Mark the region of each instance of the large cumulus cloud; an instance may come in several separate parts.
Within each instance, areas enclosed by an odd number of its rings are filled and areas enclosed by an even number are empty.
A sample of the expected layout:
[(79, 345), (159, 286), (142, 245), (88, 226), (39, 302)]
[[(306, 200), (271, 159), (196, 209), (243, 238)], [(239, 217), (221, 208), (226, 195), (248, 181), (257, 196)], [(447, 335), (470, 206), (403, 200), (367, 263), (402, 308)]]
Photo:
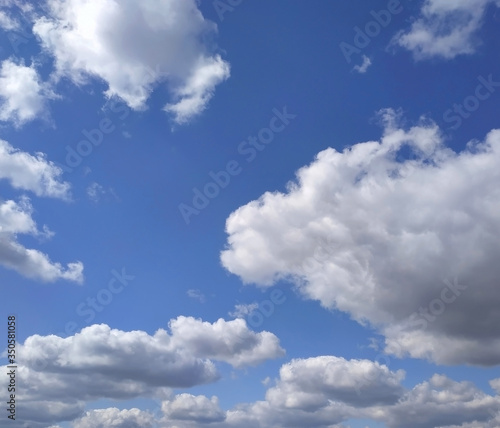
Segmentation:
[(91, 78), (97, 78), (105, 82), (108, 88), (105, 93), (106, 97), (119, 96), (132, 108), (138, 110), (146, 108), (146, 102), (155, 86), (162, 82), (168, 82), (173, 99), (165, 105), (165, 110), (173, 114), (176, 122), (183, 123), (203, 110), (214, 93), (215, 86), (229, 77), (230, 67), (217, 52), (211, 39), (217, 29), (216, 25), (203, 17), (194, 0), (103, 0), (98, 2), (87, 0), (48, 0), (46, 10), (34, 19), (33, 32), (39, 39), (44, 50), (54, 58), (55, 64), (54, 78), (67, 77), (77, 84), (83, 84)]
[(296, 181), (289, 184), (287, 193), (265, 193), (259, 200), (251, 202), (231, 214), (227, 221), (228, 246), (221, 254), (222, 265), (248, 283), (270, 286), (282, 277), (290, 279), (306, 298), (318, 300), (323, 306), (347, 312), (357, 321), (370, 323), (386, 336), (388, 351), (401, 356), (406, 354), (443, 363), (466, 363), (489, 365), (500, 364), (500, 291), (498, 287), (500, 246), (500, 130), (493, 130), (481, 141), (471, 141), (464, 151), (457, 153), (446, 147), (439, 129), (434, 123), (424, 120), (409, 129), (400, 126), (398, 115), (390, 109), (381, 113), (386, 127), (381, 140), (355, 144), (341, 152), (331, 148), (320, 152), (314, 162), (298, 171)]

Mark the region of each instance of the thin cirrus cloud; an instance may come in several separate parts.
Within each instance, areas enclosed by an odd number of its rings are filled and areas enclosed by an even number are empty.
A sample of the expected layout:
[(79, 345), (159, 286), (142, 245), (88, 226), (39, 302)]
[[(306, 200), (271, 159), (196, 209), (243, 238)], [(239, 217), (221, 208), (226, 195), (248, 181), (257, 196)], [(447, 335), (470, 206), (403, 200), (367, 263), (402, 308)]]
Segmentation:
[[(169, 397), (171, 388), (186, 388), (216, 381), (220, 376), (213, 361), (226, 362), (237, 368), (255, 365), (267, 360), (282, 357), (284, 352), (279, 345), (279, 340), (271, 333), (265, 331), (256, 333), (248, 329), (244, 320), (227, 321), (220, 319), (212, 324), (198, 319), (181, 316), (169, 322), (170, 333), (161, 328), (152, 335), (142, 331), (122, 331), (103, 324), (86, 327), (81, 332), (66, 338), (34, 335), (27, 338), (23, 344), (18, 346), (23, 361), (18, 370), (18, 381), (20, 386), (19, 411), (25, 419), (34, 423), (50, 422), (55, 423), (67, 419), (74, 419), (83, 411), (85, 403), (101, 398), (114, 399), (131, 399), (137, 397)], [(149, 362), (137, 371), (137, 365), (140, 360)], [(90, 378), (87, 373), (94, 373)]]
[[(425, 120), (407, 130), (400, 127), (398, 115), (392, 109), (381, 112), (385, 125), (382, 140), (356, 144), (340, 152), (330, 148), (319, 153), (314, 163), (297, 171), (297, 182), (289, 183), (287, 193), (267, 193), (232, 213), (227, 220), (228, 246), (221, 254), (222, 265), (245, 282), (267, 287), (284, 278), (293, 281), (305, 298), (319, 301), (322, 306), (347, 312), (360, 323), (369, 322), (386, 336), (386, 350), (396, 355), (429, 359), (442, 364), (474, 364), (488, 366), (500, 363), (500, 319), (497, 309), (500, 302), (500, 292), (498, 288), (500, 246), (499, 201), (500, 130), (492, 130), (482, 142), (471, 142), (465, 151), (457, 153), (446, 147), (438, 127), (433, 123)], [(398, 161), (398, 154), (403, 147), (412, 151), (409, 159)]]
[[(18, 349), (24, 357), (17, 374), (21, 392), (19, 404), (24, 420), (35, 428), (40, 428), (71, 420), (74, 428), (107, 427), (112, 422), (119, 427), (160, 426), (166, 428), (193, 428), (203, 426), (215, 428), (274, 428), (278, 426), (304, 426), (315, 428), (338, 426), (352, 418), (370, 418), (384, 423), (390, 428), (422, 428), (430, 426), (494, 428), (500, 403), (499, 396), (486, 394), (470, 382), (457, 382), (445, 376), (437, 374), (408, 390), (400, 384), (406, 376), (403, 370), (392, 371), (385, 365), (369, 360), (346, 359), (330, 355), (294, 359), (282, 365), (275, 383), (268, 386), (265, 400), (239, 404), (228, 410), (221, 409), (217, 396), (209, 397), (184, 393), (174, 395), (172, 388), (187, 387), (213, 382), (220, 378), (213, 361), (224, 361), (243, 368), (239, 361), (232, 361), (226, 356), (247, 353), (255, 355), (254, 361), (247, 360), (245, 366), (260, 360), (257, 342), (241, 346), (241, 336), (247, 334), (265, 342), (262, 334), (249, 331), (242, 320), (211, 323), (179, 316), (170, 322), (170, 333), (162, 329), (151, 335), (143, 331), (121, 331), (102, 324), (84, 328), (81, 332), (66, 338), (32, 335)], [(156, 409), (149, 410), (108, 408), (83, 411), (85, 405), (101, 398), (119, 400), (130, 399), (135, 397), (152, 398), (161, 402)], [(150, 363), (137, 372), (137, 362), (146, 358)], [(280, 357), (281, 351), (275, 347), (268, 358)], [(490, 381), (492, 388), (498, 392), (500, 379)]]
[[(54, 235), (45, 225), (40, 231), (32, 217), (33, 209), (30, 199), (26, 196), (21, 196), (18, 202), (11, 200), (0, 200), (0, 264), (17, 272), (26, 277), (46, 282), (51, 282), (62, 279), (79, 283), (83, 283), (83, 264), (79, 262), (69, 263), (65, 268), (59, 263), (50, 261), (49, 256), (36, 249), (29, 249), (20, 244), (17, 237), (20, 233), (42, 238), (50, 238)], [(70, 184), (61, 180), (62, 170), (46, 159), (43, 153), (30, 154), (16, 149), (7, 142), (0, 139), (0, 179), (7, 180), (14, 189), (33, 192), (36, 196), (51, 197), (66, 200), (71, 199)]]
[(216, 33), (218, 27), (212, 22), (204, 19), (194, 0), (162, 0), (128, 1), (105, 0), (98, 2), (82, 0), (49, 0), (48, 13), (35, 19), (33, 30), (40, 40), (42, 48), (54, 57), (55, 63), (55, 77), (67, 77), (77, 84), (83, 84), (91, 78), (101, 79), (109, 86), (104, 95), (108, 97), (119, 96), (134, 110), (146, 109), (146, 102), (156, 85), (166, 81), (174, 99), (165, 105), (165, 110), (173, 114), (174, 122), (184, 123), (205, 109), (217, 85), (230, 76), (230, 66), (219, 55), (211, 52), (202, 40)]
[(412, 24), (410, 30), (398, 32), (394, 37), (392, 43), (400, 46), (410, 51), (416, 60), (422, 60), (434, 57), (440, 57), (446, 59), (451, 59), (459, 55), (470, 54), (474, 53), (480, 42), (478, 31), (481, 27), (487, 7), (493, 4), (500, 7), (500, 0), (462, 0), (458, 1), (440, 0), (425, 0), (421, 8), (420, 15)]

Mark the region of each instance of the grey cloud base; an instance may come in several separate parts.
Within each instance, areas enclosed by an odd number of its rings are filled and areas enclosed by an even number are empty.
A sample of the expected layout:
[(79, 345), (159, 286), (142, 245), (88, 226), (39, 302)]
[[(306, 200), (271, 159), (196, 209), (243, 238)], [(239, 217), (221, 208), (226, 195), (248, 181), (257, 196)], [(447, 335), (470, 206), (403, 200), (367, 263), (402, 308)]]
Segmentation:
[[(400, 384), (406, 374), (402, 371), (393, 372), (383, 365), (367, 360), (349, 360), (332, 356), (321, 356), (304, 359), (295, 359), (283, 365), (274, 386), (269, 387), (264, 400), (251, 403), (242, 403), (227, 411), (220, 408), (218, 398), (184, 393), (169, 396), (149, 410), (108, 408), (88, 411), (73, 422), (74, 428), (106, 428), (111, 422), (121, 428), (151, 427), (170, 428), (197, 428), (205, 426), (215, 428), (280, 428), (285, 427), (340, 428), (352, 418), (363, 418), (383, 423), (389, 428), (426, 428), (430, 427), (451, 428), (495, 428), (499, 420), (500, 396), (485, 394), (469, 382), (457, 382), (443, 375), (436, 375), (408, 390)], [(489, 382), (498, 391), (499, 379)]]

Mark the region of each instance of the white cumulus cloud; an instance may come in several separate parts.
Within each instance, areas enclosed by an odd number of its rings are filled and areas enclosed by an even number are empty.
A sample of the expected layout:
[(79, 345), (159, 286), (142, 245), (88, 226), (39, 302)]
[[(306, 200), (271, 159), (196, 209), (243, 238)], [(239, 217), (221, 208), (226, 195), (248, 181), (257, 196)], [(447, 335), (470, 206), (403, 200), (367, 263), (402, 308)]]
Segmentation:
[[(317, 300), (324, 306), (347, 312), (357, 321), (370, 323), (386, 335), (387, 350), (401, 356), (407, 354), (419, 358), (429, 358), (439, 363), (492, 365), (500, 363), (500, 291), (498, 287), (500, 246), (500, 169), (500, 130), (492, 130), (482, 142), (472, 141), (463, 152), (456, 153), (445, 146), (438, 126), (425, 120), (407, 130), (399, 126), (397, 114), (389, 109), (381, 114), (386, 123), (382, 140), (355, 144), (341, 152), (331, 148), (320, 152), (313, 163), (297, 171), (297, 181), (289, 184), (287, 193), (266, 193), (257, 201), (251, 202), (231, 214), (227, 221), (228, 247), (220, 254), (223, 265), (246, 282), (266, 287), (283, 278), (291, 279), (306, 298)], [(407, 159), (399, 159), (403, 147), (411, 151)]]
[(409, 31), (401, 31), (394, 38), (392, 42), (411, 51), (416, 59), (420, 60), (432, 57), (441, 57), (447, 59), (451, 59), (459, 55), (474, 53), (480, 41), (477, 34), (482, 24), (485, 11), (490, 4), (500, 5), (499, 0), (425, 0), (421, 9), (421, 16), (413, 22)]
[[(169, 322), (171, 333), (161, 328), (152, 335), (142, 331), (124, 331), (111, 328), (105, 324), (89, 326), (72, 336), (64, 338), (53, 335), (44, 336), (34, 335), (27, 338), (23, 344), (18, 344), (18, 351), (23, 358), (17, 372), (17, 381), (19, 385), (19, 412), (25, 421), (36, 424), (47, 422), (52, 424), (76, 418), (81, 415), (86, 403), (102, 399), (130, 399), (140, 397), (169, 397), (171, 388), (185, 388), (217, 381), (220, 376), (213, 361), (226, 362), (236, 367), (258, 364), (266, 360), (283, 356), (277, 337), (268, 332), (255, 333), (249, 330), (243, 320), (228, 321), (220, 320), (212, 324), (188, 317), (179, 317)], [(129, 413), (117, 415), (116, 410), (86, 413), (77, 423), (77, 427), (96, 426), (106, 426), (107, 417), (123, 418), (123, 427), (137, 419)], [(217, 405), (213, 400), (210, 405), (203, 399), (192, 399), (186, 396), (173, 401), (169, 407), (171, 414), (178, 415), (183, 409), (193, 417), (201, 419), (193, 408), (200, 405), (205, 408)], [(210, 418), (217, 419), (216, 412), (212, 409)]]
[(38, 250), (26, 248), (17, 241), (17, 234), (26, 234), (49, 238), (54, 234), (45, 227), (40, 231), (32, 217), (33, 208), (28, 198), (22, 197), (18, 203), (12, 200), (0, 201), (0, 264), (7, 268), (12, 269), (26, 277), (48, 282), (53, 282), (60, 279), (82, 283), (83, 279), (83, 264), (79, 262), (68, 263), (66, 269), (59, 263), (55, 263), (50, 260), (49, 256)]
[(17, 63), (10, 59), (3, 61), (0, 67), (0, 121), (12, 121), (17, 127), (37, 118), (48, 119), (47, 108), (47, 100), (58, 98), (57, 96), (50, 88), (49, 84), (42, 82), (34, 65), (26, 66), (22, 63)]
[(205, 108), (214, 91), (215, 86), (229, 77), (229, 64), (210, 49), (209, 37), (216, 33), (217, 26), (203, 17), (194, 0), (103, 0), (98, 2), (86, 0), (48, 0), (49, 12), (35, 20), (33, 31), (40, 38), (43, 48), (55, 58), (56, 76), (65, 76), (80, 85), (92, 78), (100, 79), (109, 86), (105, 93), (106, 97), (119, 96), (133, 109), (144, 109), (149, 95), (158, 83), (167, 82), (175, 100), (166, 104), (165, 110), (174, 114), (174, 120), (179, 123), (185, 122)]
[(191, 421), (201, 423), (209, 423), (223, 421), (225, 418), (225, 412), (220, 409), (218, 398), (214, 396), (209, 399), (203, 395), (197, 396), (185, 393), (177, 395), (172, 401), (166, 401), (162, 403), (162, 410), (168, 420)]

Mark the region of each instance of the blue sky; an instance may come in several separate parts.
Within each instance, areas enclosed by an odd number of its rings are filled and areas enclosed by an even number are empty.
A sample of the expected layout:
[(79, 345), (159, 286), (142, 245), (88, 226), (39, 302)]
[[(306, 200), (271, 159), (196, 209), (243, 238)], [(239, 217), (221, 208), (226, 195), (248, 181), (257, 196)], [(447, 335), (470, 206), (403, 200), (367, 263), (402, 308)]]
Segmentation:
[[(500, 338), (498, 304), (500, 140), (498, 105), (500, 98), (500, 2), (496, 0), (419, 0), (299, 1), (89, 0), (50, 0), (34, 4), (20, 0), (0, 0), (0, 273), (2, 292), (0, 315), (17, 317), (16, 422), (3, 410), (1, 426), (41, 428), (158, 427), (269, 428), (280, 427), (357, 428), (500, 427)], [(6, 376), (2, 375), (1, 398), (8, 398)], [(6, 352), (2, 353), (2, 371), (8, 373)], [(7, 350), (7, 333), (0, 348)]]

